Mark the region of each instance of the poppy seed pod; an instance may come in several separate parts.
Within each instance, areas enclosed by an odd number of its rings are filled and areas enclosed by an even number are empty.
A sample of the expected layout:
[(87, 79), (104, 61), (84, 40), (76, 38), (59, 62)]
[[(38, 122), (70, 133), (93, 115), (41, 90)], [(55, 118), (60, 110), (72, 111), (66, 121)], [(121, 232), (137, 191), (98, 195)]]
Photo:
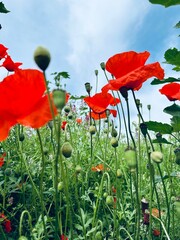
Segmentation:
[(143, 137), (146, 137), (147, 131), (147, 125), (145, 123), (141, 123), (140, 126), (141, 133), (145, 136)]
[(104, 70), (105, 70), (105, 63), (103, 61), (101, 64), (100, 62), (101, 69)]
[(114, 204), (114, 200), (113, 196), (109, 195), (106, 197), (106, 203), (108, 206), (112, 206)]
[(128, 98), (128, 88), (123, 86), (124, 87), (122, 87), (119, 89), (122, 96), (127, 100)]
[(125, 155), (124, 156), (128, 167), (131, 168), (135, 168), (137, 164), (136, 161), (136, 154), (135, 150), (131, 149), (127, 149), (125, 152)]
[(180, 147), (179, 147), (174, 150), (174, 152), (176, 157), (176, 161), (175, 159), (176, 163), (176, 164), (180, 165)]
[(152, 160), (157, 163), (161, 163), (163, 160), (163, 154), (161, 152), (157, 151), (153, 151), (153, 153), (152, 151), (150, 155)]
[(54, 104), (58, 110), (62, 110), (66, 103), (66, 91), (61, 89), (54, 89), (53, 92), (53, 98)]
[(98, 70), (95, 70), (95, 74), (97, 77), (98, 73)]
[(67, 158), (71, 157), (72, 153), (72, 147), (70, 143), (68, 142), (66, 142), (62, 145), (61, 150), (61, 151), (64, 157)]
[(86, 82), (88, 83), (85, 83), (85, 88), (88, 94), (90, 94), (91, 88), (91, 87), (90, 83)]
[(95, 134), (96, 130), (95, 126), (91, 125), (89, 128), (89, 131), (91, 135)]
[(40, 46), (38, 47), (37, 47), (34, 53), (34, 60), (38, 66), (42, 71), (45, 71), (47, 68), (50, 62), (51, 58), (49, 51), (45, 48), (41, 46)]
[(115, 128), (113, 126), (111, 133), (112, 138), (113, 137), (117, 137), (118, 134)]
[(110, 142), (112, 146), (112, 147), (116, 148), (118, 145), (118, 139), (116, 137), (112, 137), (110, 141)]
[(80, 165), (77, 165), (75, 169), (75, 171), (78, 175), (82, 170), (82, 169)]

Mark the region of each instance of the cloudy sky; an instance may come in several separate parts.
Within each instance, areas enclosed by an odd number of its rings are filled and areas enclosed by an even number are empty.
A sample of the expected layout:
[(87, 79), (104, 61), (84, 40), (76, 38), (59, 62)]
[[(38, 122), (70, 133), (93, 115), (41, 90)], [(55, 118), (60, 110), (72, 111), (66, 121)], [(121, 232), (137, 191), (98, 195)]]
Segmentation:
[[(102, 73), (100, 67), (100, 62), (106, 62), (108, 58), (117, 53), (132, 50), (139, 52), (147, 50), (151, 53), (148, 63), (159, 61), (166, 72), (166, 77), (171, 76), (178, 76), (176, 72), (171, 71), (171, 66), (162, 63), (164, 60), (164, 52), (169, 48), (173, 47), (180, 48), (179, 30), (173, 27), (179, 20), (179, 14), (180, 6), (165, 8), (160, 5), (151, 5), (148, 0), (53, 0), (49, 1), (41, 0), (4, 0), (3, 2), (10, 13), (6, 14), (0, 14), (0, 23), (3, 27), (0, 31), (0, 42), (10, 49), (8, 51), (14, 61), (23, 62), (23, 68), (37, 68), (33, 60), (33, 53), (37, 46), (41, 45), (49, 49), (52, 58), (47, 73), (49, 79), (52, 79), (51, 73), (65, 71), (69, 72), (71, 78), (65, 81), (67, 85), (67, 89), (71, 94), (79, 96), (86, 94), (83, 83), (90, 82), (95, 90), (95, 79), (94, 70), (99, 69), (99, 91), (106, 82), (105, 78)], [(150, 86), (150, 79), (137, 94), (143, 104), (144, 114), (147, 119), (148, 114), (147, 103), (152, 105), (151, 119), (157, 121), (168, 122), (170, 116), (162, 112), (163, 108), (170, 104), (167, 99), (158, 92), (159, 87)], [(1, 79), (7, 74), (1, 69), (0, 74)]]

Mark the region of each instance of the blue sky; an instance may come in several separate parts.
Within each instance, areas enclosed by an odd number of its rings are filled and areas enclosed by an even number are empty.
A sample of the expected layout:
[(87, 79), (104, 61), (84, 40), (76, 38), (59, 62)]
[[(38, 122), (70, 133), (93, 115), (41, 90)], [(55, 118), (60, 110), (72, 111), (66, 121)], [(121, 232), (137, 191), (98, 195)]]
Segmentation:
[[(180, 6), (165, 8), (163, 6), (150, 4), (148, 0), (95, 0), (54, 0), (50, 1), (40, 0), (30, 0), (26, 1), (22, 0), (4, 0), (3, 3), (11, 12), (7, 14), (1, 14), (0, 22), (2, 26), (0, 33), (1, 43), (8, 47), (8, 51), (14, 61), (23, 62), (22, 68), (37, 68), (33, 60), (33, 53), (37, 46), (41, 45), (49, 49), (52, 59), (47, 72), (49, 79), (52, 79), (51, 72), (69, 71), (71, 78), (63, 82), (67, 84), (67, 91), (74, 95), (85, 95), (84, 82), (90, 82), (95, 90), (95, 79), (94, 70), (99, 69), (99, 91), (106, 82), (99, 65), (102, 61), (106, 62), (108, 58), (117, 53), (132, 50), (139, 52), (147, 50), (152, 54), (148, 61), (149, 63), (159, 61), (161, 64), (164, 60), (163, 56), (166, 49), (173, 47), (180, 48), (179, 30), (173, 27), (179, 20)], [(152, 110), (151, 118), (158, 121), (167, 122), (170, 116), (162, 112), (163, 108), (170, 104), (166, 98), (160, 95), (157, 87), (150, 86), (150, 79), (137, 94), (143, 103), (145, 117), (149, 114), (146, 108), (147, 104), (152, 104)], [(162, 63), (162, 65), (166, 72), (166, 76), (178, 76), (176, 72), (171, 71), (171, 66)], [(2, 79), (5, 75), (5, 73), (1, 68), (0, 75)]]

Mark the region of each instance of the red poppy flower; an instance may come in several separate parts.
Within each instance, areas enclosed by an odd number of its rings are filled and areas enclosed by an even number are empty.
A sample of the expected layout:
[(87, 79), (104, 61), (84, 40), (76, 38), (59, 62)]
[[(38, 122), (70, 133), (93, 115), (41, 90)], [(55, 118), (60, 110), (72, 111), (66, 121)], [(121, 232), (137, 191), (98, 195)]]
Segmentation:
[(61, 240), (68, 240), (68, 239), (65, 235), (61, 235)]
[(81, 118), (77, 118), (76, 121), (79, 125), (80, 124), (82, 123), (82, 119)]
[(6, 155), (6, 153), (2, 153), (4, 154), (0, 157), (0, 166), (1, 168), (4, 164), (4, 158)]
[(156, 229), (153, 230), (153, 235), (156, 236), (160, 236), (160, 231)]
[(109, 114), (112, 114), (114, 118), (115, 117), (117, 116), (117, 111), (112, 109), (109, 109), (105, 110), (104, 112), (100, 113), (91, 112), (91, 116), (94, 120), (98, 120), (102, 119), (107, 118), (107, 110), (108, 110)]
[(67, 122), (68, 121), (63, 121), (61, 125), (61, 129), (65, 130), (65, 129)]
[(11, 221), (8, 219), (7, 218), (4, 214), (0, 213), (0, 217), (3, 221), (2, 222), (3, 227), (4, 225), (5, 230), (7, 233), (11, 232), (12, 228), (11, 227)]
[(104, 164), (98, 164), (97, 166), (94, 166), (90, 169), (94, 172), (99, 172), (104, 171)]
[(5, 45), (0, 44), (0, 60), (6, 56), (7, 55), (7, 51), (9, 49), (4, 46)]
[(160, 90), (159, 89), (160, 93), (166, 95), (167, 98), (171, 101), (180, 100), (180, 84), (178, 83), (171, 83), (164, 85)]
[(85, 97), (84, 100), (89, 107), (93, 110), (93, 112), (97, 113), (101, 113), (105, 111), (109, 105), (115, 106), (116, 105), (121, 101), (117, 98), (115, 98), (109, 93), (101, 93), (103, 92), (95, 94), (93, 97)]
[(20, 65), (22, 65), (22, 63), (18, 62), (15, 63), (15, 61), (14, 63), (10, 56), (7, 56), (4, 61), (2, 65), (0, 65), (4, 67), (10, 72), (18, 70)]
[(110, 90), (116, 90), (118, 91), (121, 87), (125, 87), (129, 90), (139, 90), (144, 82), (149, 78), (153, 77), (154, 76), (160, 79), (164, 79), (164, 71), (161, 67), (159, 63), (157, 62), (150, 64), (144, 65), (146, 61), (150, 55), (150, 53), (146, 51), (141, 53), (137, 53), (133, 51), (129, 51), (131, 52), (126, 52), (114, 55), (107, 61), (106, 66), (106, 70), (116, 77), (116, 80), (110, 80), (108, 84), (105, 85), (102, 89), (103, 92), (106, 92)]
[[(35, 128), (41, 127), (51, 120), (52, 116), (49, 103), (48, 96), (44, 94), (46, 88), (43, 73), (37, 70), (29, 69), (25, 70), (19, 70), (13, 74), (5, 78), (0, 84), (0, 110), (1, 114), (0, 123), (0, 141), (4, 140), (7, 138), (10, 128), (16, 124), (19, 123), (25, 126), (29, 126)], [(58, 114), (57, 113), (56, 108), (53, 105), (54, 115)]]

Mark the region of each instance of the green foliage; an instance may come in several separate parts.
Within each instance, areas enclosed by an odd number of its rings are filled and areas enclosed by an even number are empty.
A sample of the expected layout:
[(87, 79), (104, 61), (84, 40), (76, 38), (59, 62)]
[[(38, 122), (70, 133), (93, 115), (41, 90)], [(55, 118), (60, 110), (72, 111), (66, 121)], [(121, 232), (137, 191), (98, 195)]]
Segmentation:
[(173, 132), (179, 132), (180, 130), (180, 116), (173, 116), (175, 117), (171, 118), (171, 124), (173, 128)]
[(166, 7), (174, 6), (175, 5), (179, 5), (180, 4), (180, 0), (149, 0), (150, 2), (154, 4), (158, 4), (162, 5)]
[(169, 49), (165, 52), (164, 56), (166, 60), (166, 63), (171, 64), (176, 66), (174, 67), (173, 70), (178, 71), (180, 71), (180, 51), (177, 50), (179, 49), (174, 48), (173, 49)]
[(174, 103), (173, 105), (167, 107), (162, 111), (173, 116), (175, 116), (180, 117), (180, 106)]
[(180, 28), (180, 20), (175, 26), (175, 28)]
[(180, 78), (168, 77), (170, 78), (168, 78), (161, 80), (160, 80), (156, 78), (151, 82), (151, 85), (155, 85), (167, 83), (176, 82), (180, 82)]
[(173, 129), (171, 125), (164, 123), (153, 121), (148, 121), (150, 122), (145, 122), (145, 123), (147, 126), (148, 130), (150, 130), (156, 132), (160, 132), (162, 134), (171, 134), (173, 131)]
[(172, 144), (172, 143), (168, 141), (164, 138), (159, 138), (161, 139), (155, 139), (151, 142), (156, 143), (161, 144), (159, 143), (164, 144)]
[(0, 13), (7, 13), (11, 11), (7, 10), (3, 3), (4, 2), (0, 2)]

